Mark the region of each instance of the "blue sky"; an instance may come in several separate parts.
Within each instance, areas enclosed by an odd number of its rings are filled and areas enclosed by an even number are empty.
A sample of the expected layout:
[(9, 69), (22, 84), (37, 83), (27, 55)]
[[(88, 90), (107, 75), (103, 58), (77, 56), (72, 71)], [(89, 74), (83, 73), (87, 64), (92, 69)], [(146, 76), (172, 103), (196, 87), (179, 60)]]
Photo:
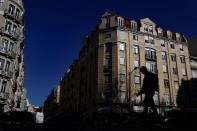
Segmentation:
[(27, 88), (27, 95), (31, 103), (37, 105), (42, 105), (44, 101), (50, 92), (58, 83), (65, 71), (75, 58), (77, 58), (82, 42), (83, 38), (93, 30), (99, 20), (100, 16), (106, 11), (109, 10), (113, 11), (120, 15), (128, 17), (137, 20), (146, 17), (148, 17), (155, 22), (158, 26), (178, 32), (183, 32), (188, 37), (197, 36), (197, 7), (196, 9), (197, 1), (195, 0), (145, 0), (74, 0), (24, 0), (25, 10), (26, 10), (25, 17), (25, 24), (26, 28), (25, 33), (26, 37), (25, 44), (25, 88)]

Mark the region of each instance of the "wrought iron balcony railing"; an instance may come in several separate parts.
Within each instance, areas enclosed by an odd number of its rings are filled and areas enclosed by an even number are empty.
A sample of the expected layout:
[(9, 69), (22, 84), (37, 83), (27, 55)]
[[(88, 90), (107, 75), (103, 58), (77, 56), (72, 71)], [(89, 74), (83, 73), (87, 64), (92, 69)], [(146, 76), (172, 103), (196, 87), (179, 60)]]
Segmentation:
[(13, 31), (5, 30), (4, 27), (1, 27), (0, 29), (0, 33), (1, 35), (5, 35), (12, 39), (16, 41), (17, 40), (19, 40), (19, 35), (18, 31)]

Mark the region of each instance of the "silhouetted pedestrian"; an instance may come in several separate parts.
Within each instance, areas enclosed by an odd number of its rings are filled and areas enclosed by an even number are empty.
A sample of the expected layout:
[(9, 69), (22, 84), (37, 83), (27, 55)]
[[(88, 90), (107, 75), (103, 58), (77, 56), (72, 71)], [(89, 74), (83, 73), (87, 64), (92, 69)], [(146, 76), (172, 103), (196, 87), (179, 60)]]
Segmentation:
[(158, 79), (157, 75), (150, 72), (149, 72), (145, 66), (143, 66), (140, 68), (140, 72), (146, 76), (144, 76), (143, 85), (141, 89), (137, 94), (136, 96), (138, 96), (142, 94), (145, 94), (144, 103), (143, 101), (144, 107), (144, 114), (148, 114), (148, 107), (151, 107), (152, 110), (155, 115), (158, 115), (157, 108), (156, 110), (155, 104), (153, 98), (155, 91), (158, 90)]

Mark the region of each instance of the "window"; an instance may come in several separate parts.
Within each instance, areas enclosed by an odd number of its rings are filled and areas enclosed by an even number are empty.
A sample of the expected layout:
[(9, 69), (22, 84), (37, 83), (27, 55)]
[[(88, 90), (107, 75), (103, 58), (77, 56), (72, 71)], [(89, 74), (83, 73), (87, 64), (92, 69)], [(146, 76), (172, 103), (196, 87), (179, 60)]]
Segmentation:
[(109, 58), (105, 58), (105, 68), (111, 68), (111, 59)]
[(13, 25), (13, 27), (12, 31), (13, 35), (16, 35), (17, 31), (17, 26), (15, 25)]
[(124, 43), (120, 43), (119, 47), (120, 45), (120, 51), (124, 51), (125, 49), (125, 44)]
[(0, 0), (0, 8), (3, 4), (4, 0)]
[(144, 32), (147, 33), (148, 33), (148, 25), (146, 24), (144, 24)]
[(137, 30), (137, 23), (135, 21), (131, 21), (131, 29), (136, 30)]
[(164, 93), (164, 104), (166, 105), (170, 105), (171, 103), (170, 92), (169, 88), (165, 88)]
[(133, 47), (134, 51), (134, 54), (139, 54), (139, 46), (134, 45), (134, 49)]
[(124, 31), (120, 31), (119, 33), (120, 41), (124, 41), (126, 37), (126, 35)]
[(162, 58), (162, 60), (166, 60), (167, 56), (166, 58), (166, 52), (161, 52)]
[(181, 44), (179, 44), (179, 48), (182, 52), (184, 50), (183, 47), (183, 45)]
[(106, 43), (105, 46), (105, 51), (106, 53), (110, 53), (111, 55), (112, 51), (112, 47), (111, 43)]
[(133, 40), (137, 40), (136, 41), (138, 40), (138, 35), (134, 34), (133, 35)]
[(153, 26), (151, 24), (149, 27), (149, 33), (153, 34)]
[(180, 59), (181, 63), (185, 63), (185, 57), (184, 56), (180, 56)]
[(171, 38), (172, 35), (170, 31), (167, 31), (167, 36), (170, 40), (172, 37)]
[(160, 40), (161, 46), (164, 47), (165, 47), (165, 43), (164, 40)]
[(136, 84), (140, 84), (140, 77), (139, 76), (135, 76), (135, 82)]
[(176, 55), (175, 54), (171, 54), (171, 61), (176, 61)]
[(1, 93), (5, 93), (7, 82), (5, 81), (3, 81), (1, 87), (0, 91)]
[(134, 61), (134, 66), (137, 67), (139, 67), (139, 61), (134, 60), (136, 61)]
[(5, 60), (0, 58), (0, 70), (3, 70)]
[(153, 49), (145, 48), (145, 58), (147, 59), (156, 60), (156, 51)]
[(163, 65), (163, 72), (166, 73), (167, 73), (167, 65)]
[(111, 38), (111, 33), (105, 33), (104, 36), (105, 39)]
[(110, 27), (110, 17), (107, 17), (106, 20), (106, 27)]
[(10, 15), (14, 15), (15, 7), (15, 6), (11, 4), (9, 5), (8, 14)]
[(165, 79), (164, 80), (164, 86), (165, 88), (169, 88), (169, 80)]
[(105, 78), (105, 83), (111, 83), (111, 75), (108, 74), (104, 76)]
[(158, 36), (162, 37), (162, 30), (158, 28)]
[(174, 43), (172, 42), (170, 42), (170, 47), (173, 49), (175, 49)]
[(8, 40), (4, 39), (2, 39), (2, 44), (0, 46), (1, 46), (0, 49), (5, 52), (8, 51)]
[(5, 30), (6, 32), (11, 33), (12, 23), (10, 21), (6, 21)]
[(8, 72), (9, 71), (10, 63), (9, 61), (6, 62), (5, 71)]
[(17, 20), (18, 18), (19, 20), (20, 12), (20, 11), (17, 7), (16, 12), (15, 16)]
[(13, 49), (14, 43), (10, 42), (9, 49), (10, 52), (14, 50)]
[(149, 39), (148, 36), (144, 36), (145, 38), (145, 43), (149, 43)]
[(120, 64), (123, 65), (125, 64), (125, 59), (124, 58), (120, 58)]
[(176, 75), (178, 74), (178, 71), (176, 65), (173, 65), (173, 74)]
[(157, 73), (157, 67), (155, 62), (146, 62), (146, 66), (149, 71), (153, 73)]
[(120, 74), (120, 81), (125, 82), (126, 80), (126, 75), (124, 74)]
[(152, 44), (154, 44), (154, 38), (153, 37), (149, 37), (149, 42)]
[(118, 18), (118, 26), (123, 27), (123, 18), (119, 17)]
[(179, 43), (180, 39), (180, 34), (178, 33), (176, 33), (176, 39)]
[(186, 75), (186, 71), (185, 67), (182, 67), (182, 75), (186, 76), (184, 75)]

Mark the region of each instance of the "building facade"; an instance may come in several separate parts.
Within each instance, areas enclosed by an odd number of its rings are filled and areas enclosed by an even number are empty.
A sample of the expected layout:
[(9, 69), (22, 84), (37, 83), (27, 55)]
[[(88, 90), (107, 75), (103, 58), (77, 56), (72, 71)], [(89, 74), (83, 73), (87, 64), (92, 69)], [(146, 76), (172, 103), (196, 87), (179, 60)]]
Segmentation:
[(74, 62), (66, 72), (60, 84), (61, 89), (60, 98), (60, 105), (61, 111), (70, 111), (81, 112), (89, 110), (103, 103), (130, 104), (134, 107), (140, 105), (144, 96), (136, 97), (134, 94), (140, 90), (144, 76), (140, 74), (139, 67), (146, 66), (150, 72), (158, 74), (159, 80), (159, 92), (156, 92), (154, 98), (156, 105), (171, 106), (175, 106), (177, 105), (176, 101), (177, 93), (181, 84), (182, 79), (187, 80), (191, 79), (191, 71), (189, 57), (187, 40), (183, 34), (159, 27), (153, 21), (148, 18), (145, 18), (138, 21), (123, 17), (109, 11), (103, 14), (95, 30), (88, 36), (84, 40), (83, 45), (79, 54), (79, 58)]
[(24, 57), (23, 53), (24, 45), (24, 24), (23, 19), (24, 13), (24, 9), (22, 0), (0, 0), (0, 109), (2, 113), (2, 111), (19, 110), (24, 109), (24, 104), (25, 100), (26, 92), (24, 88)]
[(47, 98), (44, 103), (43, 110), (46, 120), (52, 117), (61, 111), (59, 111), (60, 109), (60, 105), (59, 107), (60, 99), (60, 87), (59, 85), (53, 89), (50, 94)]
[(190, 60), (191, 66), (192, 78), (197, 79), (197, 51), (196, 53), (197, 47), (197, 37), (193, 37), (193, 38), (188, 39), (189, 46)]

